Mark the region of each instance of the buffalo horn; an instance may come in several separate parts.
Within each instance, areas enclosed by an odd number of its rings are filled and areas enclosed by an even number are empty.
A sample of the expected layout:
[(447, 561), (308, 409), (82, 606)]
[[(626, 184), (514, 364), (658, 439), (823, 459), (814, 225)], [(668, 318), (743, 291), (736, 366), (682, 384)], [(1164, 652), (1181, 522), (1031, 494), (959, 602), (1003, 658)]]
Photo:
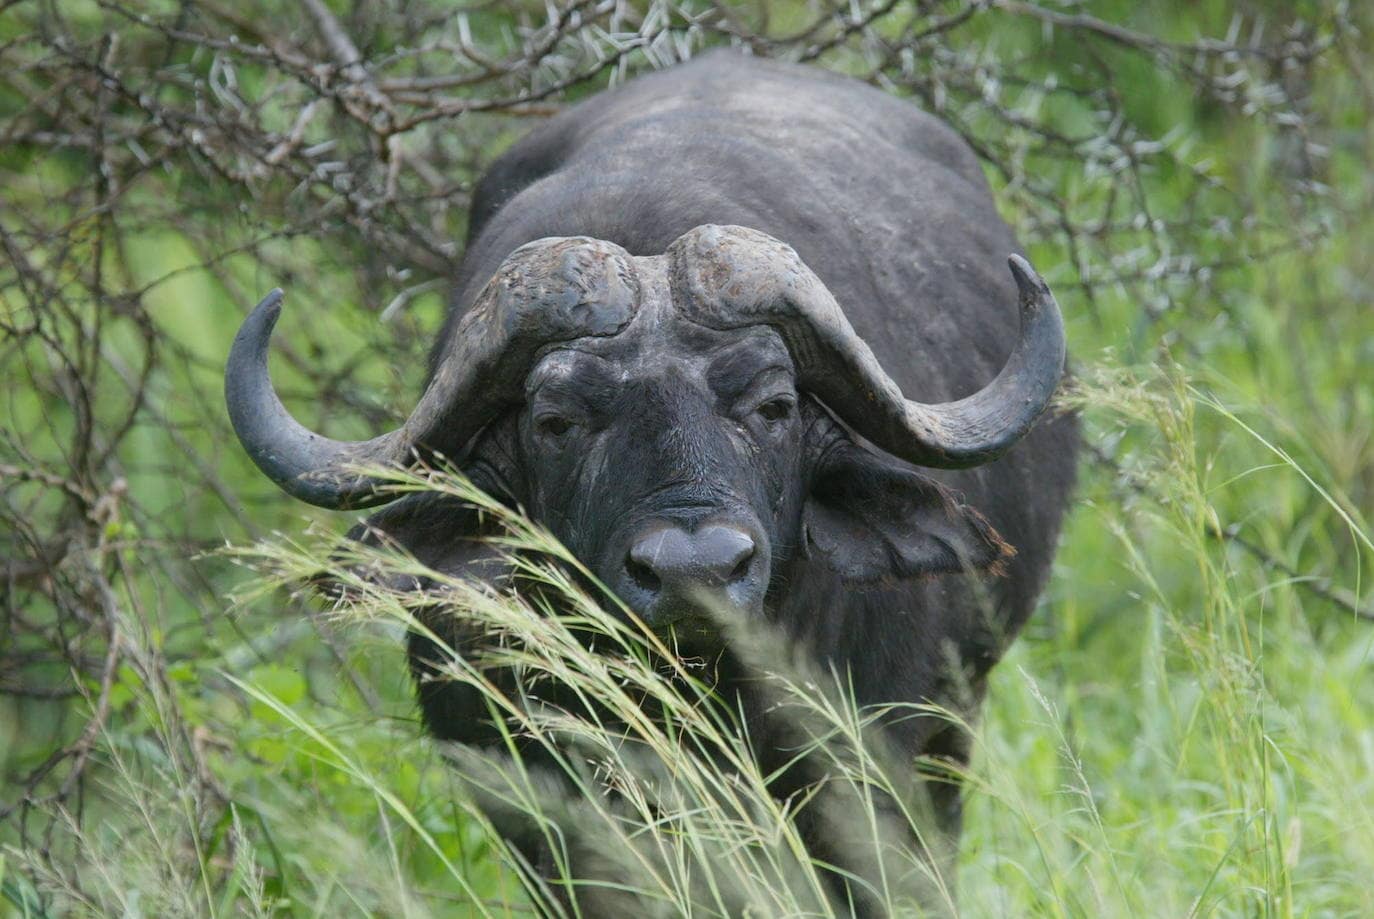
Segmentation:
[(961, 400), (932, 404), (908, 400), (850, 324), (832, 294), (790, 247), (759, 231), (738, 227), (702, 226), (672, 244), (677, 272), (688, 283), (698, 321), (721, 329), (759, 323), (773, 325), (784, 338), (798, 365), (799, 382), (877, 446), (914, 464), (936, 468), (965, 468), (993, 461), (1026, 434), (1050, 402), (1062, 374), (1065, 355), (1064, 329), (1059, 308), (1047, 285), (1024, 258), (1012, 254), (1009, 267), (1019, 289), (1020, 334), (1013, 351), (997, 377), (983, 389)]
[(538, 348), (548, 343), (591, 335), (612, 335), (630, 321), (638, 301), (626, 251), (613, 244), (581, 237), (540, 239), (519, 248), (506, 259), (450, 333), (438, 354), (428, 387), (402, 427), (368, 441), (335, 441), (308, 430), (289, 414), (271, 384), (267, 364), (270, 335), (280, 313), (283, 294), (279, 289), (269, 293), (247, 317), (233, 343), (226, 367), (225, 394), (230, 419), (242, 444), (257, 466), (286, 492), (309, 503), (335, 509), (369, 507), (392, 500), (398, 495), (377, 490), (377, 481), (357, 473), (357, 465), (407, 466), (421, 451), (457, 451), (505, 406), (519, 401), (524, 377)]

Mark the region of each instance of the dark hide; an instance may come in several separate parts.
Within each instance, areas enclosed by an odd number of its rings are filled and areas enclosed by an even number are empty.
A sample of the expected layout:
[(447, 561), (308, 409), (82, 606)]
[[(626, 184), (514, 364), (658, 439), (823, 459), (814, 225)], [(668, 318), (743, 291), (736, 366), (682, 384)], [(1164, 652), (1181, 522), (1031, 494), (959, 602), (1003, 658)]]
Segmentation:
[[(786, 346), (769, 328), (727, 332), (664, 319), (646, 304), (682, 294), (636, 257), (644, 303), (624, 333), (546, 349), (526, 379), (526, 403), (496, 422), (467, 449), (469, 469), (550, 528), (633, 604), (666, 623), (683, 614), (682, 602), (624, 559), (655, 521), (672, 520), (692, 531), (715, 522), (754, 548), (729, 576), (732, 601), (744, 611), (765, 615), (822, 663), (850, 675), (860, 704), (935, 701), (974, 715), (988, 672), (1029, 616), (1048, 573), (1074, 475), (1077, 432), (1072, 417), (1046, 417), (1000, 460), (961, 472), (919, 470), (872, 450), (797, 384)], [(465, 257), (445, 338), (511, 251), (543, 236), (584, 236), (616, 243), (634, 256), (658, 256), (687, 231), (704, 224), (749, 226), (788, 243), (833, 294), (855, 329), (908, 398), (930, 403), (960, 399), (986, 385), (1000, 371), (1018, 336), (1017, 291), (1005, 263), (1020, 248), (996, 209), (972, 151), (948, 127), (913, 106), (856, 81), (803, 67), (718, 52), (593, 97), (535, 129), (494, 163), (476, 190)], [(372, 517), (371, 524), (442, 568), (484, 576), (471, 516), (427, 499), (408, 499)], [(443, 684), (421, 683), (420, 700), (427, 727), (441, 739), (482, 740), (480, 705)], [(901, 752), (967, 758), (966, 743), (935, 718), (906, 718), (888, 732)], [(945, 789), (937, 802), (943, 830), (958, 832), (958, 793)], [(416, 639), (410, 649), (419, 675), (432, 648)], [(784, 755), (763, 741), (765, 763)]]

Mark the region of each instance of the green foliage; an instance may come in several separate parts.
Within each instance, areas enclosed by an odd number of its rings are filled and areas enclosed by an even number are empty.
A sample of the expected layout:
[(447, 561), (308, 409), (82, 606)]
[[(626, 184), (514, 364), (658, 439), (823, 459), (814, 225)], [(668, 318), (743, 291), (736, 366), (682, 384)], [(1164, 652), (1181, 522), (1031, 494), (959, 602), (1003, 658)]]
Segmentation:
[[(727, 40), (860, 75), (943, 115), (977, 147), (1004, 212), (1057, 292), (1068, 319), (1075, 380), (1063, 399), (1085, 415), (1087, 449), (1078, 497), (1042, 608), (996, 672), (976, 738), (953, 907), (927, 863), (894, 865), (884, 896), (897, 905), (918, 887), (928, 909), (966, 916), (1374, 916), (1374, 595), (1368, 575), (1374, 490), (1374, 246), (1369, 9), (1333, 2), (926, 2), (733, 6), (504, 4), (456, 12), (441, 4), (329, 5), (377, 80), (459, 79), (437, 91), (392, 87), (394, 107), (381, 115), (321, 36), (310, 4), (258, 4), (250, 13), (199, 0), (181, 4), (17, 3), (0, 10), (0, 576), (0, 916), (528, 916), (528, 870), (501, 845), (482, 812), (557, 817), (598, 840), (620, 890), (589, 869), (588, 896), (633, 896), (665, 915), (826, 914), (811, 865), (780, 811), (822, 802), (771, 802), (741, 756), (731, 719), (699, 685), (627, 742), (542, 711), (527, 729), (598, 753), (606, 772), (564, 771), (587, 791), (614, 776), (629, 805), (549, 794), (535, 775), (423, 740), (401, 647), (404, 604), (360, 582), (365, 601), (324, 611), (299, 579), (340, 563), (329, 555), (353, 519), (292, 505), (259, 476), (232, 441), (220, 402), (221, 358), (246, 307), (274, 283), (289, 290), (272, 373), (301, 420), (337, 436), (364, 436), (404, 415), (419, 385), (461, 239), (471, 178), (534, 119), (640, 70)], [(519, 638), (531, 670), (575, 667), (591, 693), (631, 712), (617, 678), (657, 693), (643, 640), (603, 622), (624, 652), (600, 665), (520, 604), (454, 584), (469, 614)], [(903, 801), (917, 793), (860, 736), (867, 716), (767, 660), (800, 724), (821, 725), (855, 814), (871, 815), (874, 785)], [(710, 772), (692, 745), (741, 763), (735, 785)], [(557, 555), (541, 533), (512, 518), (516, 540)], [(464, 488), (438, 475), (405, 487)], [(588, 621), (599, 608), (572, 592)]]

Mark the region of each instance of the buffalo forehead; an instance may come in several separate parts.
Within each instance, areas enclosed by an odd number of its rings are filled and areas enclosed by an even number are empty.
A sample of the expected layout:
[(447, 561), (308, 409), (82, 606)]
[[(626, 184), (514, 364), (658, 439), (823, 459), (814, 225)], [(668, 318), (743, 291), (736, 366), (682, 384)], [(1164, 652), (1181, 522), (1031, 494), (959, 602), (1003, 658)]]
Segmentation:
[[(670, 364), (705, 375), (719, 359), (732, 359), (735, 364), (748, 362), (747, 353), (757, 353), (759, 358), (790, 367), (791, 361), (780, 334), (763, 324), (723, 329), (699, 322), (702, 303), (683, 285), (683, 279), (672, 272), (669, 256), (629, 257), (623, 263), (633, 277), (628, 284), (637, 292), (637, 307), (631, 319), (615, 334), (583, 336), (549, 346), (530, 375), (530, 389), (549, 377), (589, 374), (603, 375), (611, 365), (622, 382), (659, 374)], [(581, 366), (580, 355), (603, 366)], [(558, 298), (549, 307), (557, 309)]]
[(540, 358), (528, 377), (527, 394), (551, 382), (585, 381), (590, 385), (625, 384), (661, 376), (671, 369), (704, 382), (710, 390), (723, 393), (744, 388), (758, 372), (771, 368), (793, 373), (793, 360), (780, 335), (769, 326), (760, 325), (720, 331), (687, 321), (678, 316), (668, 316), (655, 323), (633, 322), (617, 336), (581, 338), (550, 347)]

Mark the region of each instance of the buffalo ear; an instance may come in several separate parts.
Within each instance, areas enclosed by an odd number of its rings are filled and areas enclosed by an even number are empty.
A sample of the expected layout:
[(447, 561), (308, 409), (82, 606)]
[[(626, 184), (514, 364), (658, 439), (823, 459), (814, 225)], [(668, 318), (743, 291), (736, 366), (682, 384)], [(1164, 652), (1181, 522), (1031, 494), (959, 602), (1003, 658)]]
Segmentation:
[[(363, 568), (354, 572), (392, 589), (414, 595), (412, 611), (422, 627), (407, 634), (407, 653), (421, 715), (430, 733), (439, 739), (484, 744), (499, 742), (503, 735), (493, 726), (485, 697), (469, 684), (451, 678), (445, 669), (455, 655), (472, 660), (488, 646), (488, 640), (475, 625), (441, 603), (433, 603), (435, 586), (430, 579), (404, 574), (388, 574)], [(426, 492), (406, 496), (367, 518), (348, 533), (349, 539), (368, 546), (391, 546), (407, 552), (430, 569), (453, 578), (501, 583), (509, 577), (509, 564), (486, 539), (496, 527), (471, 507), (448, 495)], [(489, 677), (508, 691), (513, 689), (500, 673)], [(335, 597), (345, 593), (334, 584)]]
[[(436, 492), (421, 492), (408, 495), (380, 509), (348, 532), (346, 539), (374, 547), (394, 547), (411, 555), (428, 568), (451, 577), (490, 581), (501, 580), (507, 572), (499, 551), (491, 546), (488, 538), (498, 534), (498, 528), (475, 509), (452, 496)], [(476, 487), (511, 507), (520, 505), (523, 489), (515, 441), (515, 426), (513, 417), (500, 418), (481, 434), (463, 463), (463, 472)], [(421, 590), (431, 585), (409, 577), (404, 583), (394, 582), (388, 586), (401, 590)]]
[[(437, 599), (440, 589), (430, 578), (361, 568), (353, 572), (385, 587), (412, 595), (415, 603), (406, 600), (421, 627), (408, 632), (407, 653), (422, 718), (430, 734), (441, 740), (480, 744), (500, 743), (503, 735), (493, 724), (485, 696), (471, 686), (450, 676), (446, 668), (456, 655), (474, 662), (491, 643), (477, 625)], [(499, 534), (499, 525), (470, 506), (447, 494), (423, 492), (406, 496), (382, 508), (349, 531), (347, 539), (368, 546), (393, 547), (415, 557), (425, 567), (450, 578), (504, 585), (510, 581), (510, 564), (488, 538)], [(464, 471), (482, 489), (493, 495), (496, 485), (480, 467), (467, 467)], [(504, 673), (488, 673), (489, 678), (507, 692), (515, 690)], [(343, 595), (336, 582), (333, 595)]]
[[(345, 538), (367, 546), (395, 548), (413, 556), (427, 568), (450, 577), (495, 580), (500, 579), (503, 569), (499, 552), (487, 542), (487, 538), (495, 534), (495, 528), (470, 506), (451, 496), (432, 492), (423, 492), (406, 496), (373, 514), (350, 530)], [(388, 586), (400, 590), (422, 590), (430, 585), (407, 575), (403, 581), (393, 576)]]
[(858, 584), (875, 584), (951, 572), (986, 571), (1000, 575), (1015, 552), (977, 510), (962, 503), (951, 490), (900, 462), (873, 454), (846, 440), (830, 449), (814, 476), (803, 519), (805, 551), (826, 561), (844, 580)]

